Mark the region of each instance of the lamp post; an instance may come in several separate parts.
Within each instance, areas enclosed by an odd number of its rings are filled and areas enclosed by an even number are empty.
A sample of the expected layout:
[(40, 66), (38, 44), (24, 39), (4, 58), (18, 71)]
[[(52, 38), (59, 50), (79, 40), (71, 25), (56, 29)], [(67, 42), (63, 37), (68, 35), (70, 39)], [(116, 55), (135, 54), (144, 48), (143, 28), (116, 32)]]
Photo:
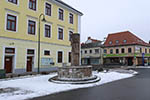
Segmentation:
[[(45, 16), (42, 12), (42, 15), (41, 13), (39, 17), (39, 21), (38, 24), (39, 22), (38, 31), (38, 75), (40, 72), (40, 21), (46, 22)], [(41, 21), (41, 17), (43, 16), (43, 19)]]

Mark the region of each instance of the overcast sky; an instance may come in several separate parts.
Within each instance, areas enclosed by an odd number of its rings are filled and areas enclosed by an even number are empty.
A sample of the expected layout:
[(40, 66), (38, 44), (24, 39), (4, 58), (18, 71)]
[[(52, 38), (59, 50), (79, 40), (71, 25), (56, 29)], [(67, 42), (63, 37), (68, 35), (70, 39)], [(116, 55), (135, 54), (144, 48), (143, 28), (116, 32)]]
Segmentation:
[(86, 40), (88, 36), (91, 36), (93, 38), (103, 40), (103, 38), (107, 36), (109, 34), (107, 33), (112, 33), (129, 30), (130, 31), (141, 38), (142, 39), (147, 42), (150, 40), (150, 0), (63, 0), (63, 1), (80, 11), (84, 13), (84, 16), (82, 16), (82, 24), (81, 29), (82, 31), (81, 36), (81, 40), (82, 42)]

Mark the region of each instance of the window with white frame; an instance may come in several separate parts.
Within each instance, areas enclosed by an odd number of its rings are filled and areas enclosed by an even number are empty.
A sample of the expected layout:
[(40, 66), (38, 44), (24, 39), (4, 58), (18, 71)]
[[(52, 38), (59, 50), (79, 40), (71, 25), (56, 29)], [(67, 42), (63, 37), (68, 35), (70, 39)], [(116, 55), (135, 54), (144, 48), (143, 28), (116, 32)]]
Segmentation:
[(73, 24), (74, 17), (72, 13), (69, 13), (69, 23), (72, 24)]
[(62, 63), (63, 61), (63, 52), (62, 51), (58, 51), (58, 52), (57, 56), (58, 55), (57, 59), (58, 63)]
[(45, 24), (45, 37), (50, 38), (51, 38), (51, 25)]
[(51, 4), (47, 3), (45, 3), (45, 15), (51, 16)]
[(29, 9), (34, 10), (36, 11), (37, 5), (37, 0), (29, 0)]
[(71, 41), (71, 36), (73, 33), (74, 32), (70, 30), (69, 33), (69, 41)]
[(58, 31), (58, 38), (59, 40), (63, 40), (63, 33), (64, 35), (63, 31), (64, 31), (62, 27), (61, 29), (59, 26)]
[(6, 29), (10, 31), (16, 31), (17, 17), (17, 16), (9, 14), (7, 14), (7, 22)]
[(60, 8), (59, 9), (58, 13), (59, 15), (58, 14), (59, 20), (64, 20), (64, 10)]
[(50, 50), (44, 50), (44, 55), (46, 56), (50, 56)]
[(35, 35), (36, 29), (36, 22), (32, 20), (28, 20), (28, 34)]

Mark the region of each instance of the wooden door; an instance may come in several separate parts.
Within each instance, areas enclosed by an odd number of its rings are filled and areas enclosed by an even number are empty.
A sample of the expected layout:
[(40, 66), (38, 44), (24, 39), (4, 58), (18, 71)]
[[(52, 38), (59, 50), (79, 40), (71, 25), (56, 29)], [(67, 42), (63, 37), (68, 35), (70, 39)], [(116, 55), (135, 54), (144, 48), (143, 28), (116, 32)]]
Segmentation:
[(31, 72), (32, 70), (32, 57), (27, 57), (27, 72)]
[(5, 56), (5, 67), (6, 73), (12, 73), (12, 58), (14, 57), (10, 56)]

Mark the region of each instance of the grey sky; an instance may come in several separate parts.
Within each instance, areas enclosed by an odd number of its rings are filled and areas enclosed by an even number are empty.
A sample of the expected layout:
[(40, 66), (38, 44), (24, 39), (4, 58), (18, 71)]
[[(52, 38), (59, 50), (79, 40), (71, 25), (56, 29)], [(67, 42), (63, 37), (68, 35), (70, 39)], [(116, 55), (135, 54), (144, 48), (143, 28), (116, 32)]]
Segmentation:
[(81, 36), (81, 40), (82, 42), (86, 40), (88, 36), (91, 36), (93, 38), (103, 40), (103, 38), (107, 36), (109, 34), (107, 33), (112, 33), (117, 32), (124, 31), (128, 30), (132, 32), (138, 36), (142, 39), (147, 42), (150, 40), (150, 0), (62, 0), (65, 2), (69, 4), (73, 7), (84, 13), (84, 15), (82, 18), (82, 28), (81, 26), (82, 31)]

